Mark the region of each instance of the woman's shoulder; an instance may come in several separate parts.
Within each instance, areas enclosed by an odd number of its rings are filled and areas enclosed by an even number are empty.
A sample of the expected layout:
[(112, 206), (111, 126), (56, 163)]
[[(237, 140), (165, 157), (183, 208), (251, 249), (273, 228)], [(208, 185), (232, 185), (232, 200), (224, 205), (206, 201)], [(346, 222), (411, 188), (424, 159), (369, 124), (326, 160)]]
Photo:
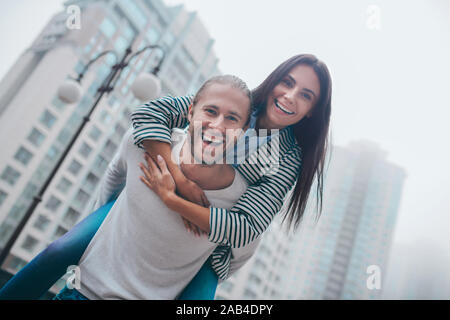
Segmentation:
[(278, 142), (279, 144), (280, 153), (283, 155), (288, 155), (296, 157), (300, 160), (301, 160), (302, 154), (302, 150), (299, 144), (298, 143), (296, 138), (292, 127), (288, 127), (282, 130), (281, 130), (278, 136), (279, 136), (278, 141), (275, 140), (274, 142)]

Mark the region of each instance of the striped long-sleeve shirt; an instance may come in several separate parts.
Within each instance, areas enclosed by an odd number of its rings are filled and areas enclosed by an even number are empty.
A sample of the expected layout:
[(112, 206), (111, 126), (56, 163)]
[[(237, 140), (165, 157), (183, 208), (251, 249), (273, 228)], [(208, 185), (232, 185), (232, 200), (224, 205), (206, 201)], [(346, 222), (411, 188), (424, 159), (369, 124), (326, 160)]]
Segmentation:
[[(208, 235), (210, 241), (219, 244), (212, 256), (212, 266), (221, 280), (227, 279), (232, 252), (231, 248), (239, 248), (248, 244), (255, 240), (267, 229), (274, 217), (281, 209), (287, 193), (294, 185), (300, 173), (301, 167), (301, 150), (296, 142), (291, 126), (279, 131), (277, 137), (262, 145), (239, 165), (237, 169), (247, 181), (249, 186), (234, 207), (228, 210), (221, 208), (210, 207), (210, 231)], [(135, 144), (141, 147), (144, 140), (150, 139), (170, 143), (171, 129), (177, 127), (182, 128), (188, 126), (188, 108), (192, 101), (193, 96), (173, 97), (168, 96), (145, 104), (131, 114)]]

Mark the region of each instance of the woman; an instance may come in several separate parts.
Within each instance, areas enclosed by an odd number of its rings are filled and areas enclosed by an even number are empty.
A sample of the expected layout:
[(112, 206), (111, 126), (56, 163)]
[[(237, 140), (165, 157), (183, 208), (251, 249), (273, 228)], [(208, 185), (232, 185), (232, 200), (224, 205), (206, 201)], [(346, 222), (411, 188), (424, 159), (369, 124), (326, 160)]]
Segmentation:
[[(200, 272), (213, 269), (220, 279), (227, 278), (230, 255), (230, 246), (238, 247), (252, 242), (266, 230), (273, 218), (281, 210), (286, 193), (293, 188), (292, 195), (285, 216), (290, 226), (297, 227), (302, 218), (314, 178), (317, 178), (317, 199), (319, 216), (322, 208), (323, 172), (326, 152), (328, 147), (328, 135), (331, 110), (331, 78), (326, 66), (313, 55), (304, 54), (295, 56), (284, 62), (271, 73), (266, 80), (252, 92), (255, 111), (252, 124), (257, 129), (280, 129), (281, 168), (276, 175), (265, 174), (247, 160), (238, 166), (238, 170), (249, 182), (249, 189), (242, 197), (232, 212), (218, 208), (206, 208), (194, 203), (205, 203), (201, 190), (195, 187), (195, 183), (180, 175), (170, 159), (170, 146), (165, 143), (164, 132), (170, 132), (168, 124), (184, 126), (190, 97), (181, 97), (176, 105), (166, 105), (166, 102), (154, 102), (147, 105), (157, 112), (159, 107), (165, 107), (158, 113), (169, 114), (171, 118), (160, 117), (152, 122), (141, 118), (141, 109), (134, 113), (135, 141), (144, 146), (152, 145), (149, 152), (152, 156), (158, 153), (165, 159), (177, 185), (177, 191), (192, 203), (180, 198), (171, 197), (173, 202), (169, 204), (187, 220), (207, 232), (211, 241), (222, 244), (211, 258), (211, 265), (205, 265)], [(86, 218), (75, 228), (49, 248), (57, 248), (59, 252), (65, 252), (67, 257), (58, 261), (58, 272), (65, 271), (68, 265), (76, 264), (106, 215), (107, 207), (102, 209)], [(36, 278), (32, 268), (26, 270), (15, 280), (5, 286), (9, 294), (18, 294), (16, 288), (27, 288), (27, 281), (33, 280), (33, 288), (36, 292), (52, 285), (49, 281), (55, 281), (64, 274), (52, 274), (46, 279)], [(35, 265), (44, 270), (56, 264), (52, 258), (52, 250), (48, 251)], [(234, 227), (224, 230), (218, 222), (217, 217), (223, 218)], [(196, 277), (197, 283), (214, 286), (217, 282), (202, 282), (201, 277)], [(150, 142), (145, 138), (157, 139)], [(6, 296), (0, 292), (0, 298)], [(165, 128), (161, 121), (166, 121)], [(156, 126), (159, 131), (152, 131)]]

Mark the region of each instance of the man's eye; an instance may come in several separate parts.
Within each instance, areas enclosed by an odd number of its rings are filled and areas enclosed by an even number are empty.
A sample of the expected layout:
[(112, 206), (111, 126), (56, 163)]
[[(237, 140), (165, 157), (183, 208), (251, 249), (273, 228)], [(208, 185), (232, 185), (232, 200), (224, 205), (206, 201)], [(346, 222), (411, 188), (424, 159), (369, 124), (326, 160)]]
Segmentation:
[(230, 116), (228, 118), (230, 121), (237, 122), (238, 120), (236, 117)]
[(206, 109), (206, 112), (212, 115), (215, 115), (216, 113), (216, 111), (212, 109)]

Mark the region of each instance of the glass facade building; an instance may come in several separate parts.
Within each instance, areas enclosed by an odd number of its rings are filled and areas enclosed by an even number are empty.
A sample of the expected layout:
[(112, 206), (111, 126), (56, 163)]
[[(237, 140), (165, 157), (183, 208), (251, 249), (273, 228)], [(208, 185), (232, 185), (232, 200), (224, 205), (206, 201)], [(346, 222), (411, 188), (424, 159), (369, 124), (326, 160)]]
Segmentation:
[[(136, 0), (84, 1), (66, 1), (65, 6), (78, 5), (81, 9), (81, 29), (71, 30), (65, 26), (68, 16), (65, 10), (55, 15), (30, 47), (15, 63), (0, 84), (0, 146), (4, 151), (0, 158), (0, 247), (4, 246), (31, 202), (32, 198), (42, 185), (91, 106), (98, 89), (116, 60), (113, 55), (106, 55), (91, 66), (82, 83), (84, 92), (81, 100), (73, 105), (67, 105), (58, 99), (56, 91), (68, 76), (76, 76), (90, 60), (105, 50), (115, 50), (120, 57), (133, 40), (134, 52), (148, 45), (158, 44), (164, 48), (166, 56), (159, 75), (162, 85), (162, 95), (182, 95), (194, 93), (206, 78), (219, 74), (218, 60), (214, 52), (214, 41), (209, 35), (196, 13), (186, 11), (182, 5), (168, 7), (162, 0)], [(141, 72), (150, 72), (160, 59), (160, 50), (145, 52), (133, 59), (117, 80), (114, 90), (103, 98), (45, 194), (43, 201), (36, 209), (3, 266), (9, 272), (15, 273), (53, 240), (64, 234), (89, 212), (97, 186), (123, 135), (130, 125), (130, 113), (142, 103), (131, 94), (130, 87)]]
[[(220, 299), (312, 299), (316, 300), (331, 299), (380, 299), (383, 290), (389, 255), (404, 182), (406, 175), (403, 169), (386, 160), (386, 153), (372, 142), (355, 142), (346, 147), (333, 146), (332, 157), (324, 178), (324, 200), (322, 214), (316, 223), (314, 184), (311, 193), (311, 197), (306, 210), (304, 219), (297, 231), (288, 233), (281, 225), (281, 216), (276, 217), (269, 230), (264, 234), (260, 245), (254, 257), (236, 274), (219, 286), (216, 297)], [(372, 265), (380, 271), (380, 289), (367, 284), (371, 274)]]

